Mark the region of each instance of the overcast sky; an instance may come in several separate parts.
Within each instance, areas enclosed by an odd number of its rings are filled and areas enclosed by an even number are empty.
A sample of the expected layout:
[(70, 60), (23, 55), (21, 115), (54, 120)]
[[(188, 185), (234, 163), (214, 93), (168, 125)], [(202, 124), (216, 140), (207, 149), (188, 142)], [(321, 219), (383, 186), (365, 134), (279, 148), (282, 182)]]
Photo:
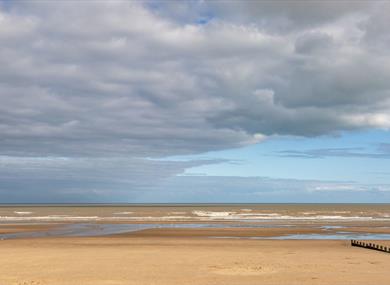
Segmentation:
[(16, 1), (0, 0), (0, 202), (390, 202), (390, 2), (360, 1), (263, 1)]

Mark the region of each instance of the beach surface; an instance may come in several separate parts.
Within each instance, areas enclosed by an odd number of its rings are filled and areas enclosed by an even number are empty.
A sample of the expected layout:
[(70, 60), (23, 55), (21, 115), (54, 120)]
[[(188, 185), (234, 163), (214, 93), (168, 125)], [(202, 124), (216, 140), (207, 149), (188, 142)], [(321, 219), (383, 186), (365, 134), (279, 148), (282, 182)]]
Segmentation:
[(361, 248), (351, 247), (349, 241), (321, 240), (269, 240), (225, 239), (198, 237), (190, 237), (189, 233), (170, 235), (164, 233), (165, 229), (158, 230), (154, 229), (152, 233), (142, 236), (142, 231), (137, 233), (104, 237), (38, 238), (2, 240), (0, 244), (0, 285), (39, 285), (128, 284), (165, 284), (169, 285), (196, 284), (324, 284), (389, 284), (390, 254)]
[(390, 205), (281, 205), (233, 205), (111, 206), (5, 206), (0, 208), (0, 285), (183, 285), (209, 285), (326, 284), (365, 284), (390, 285), (390, 253), (351, 246), (350, 239), (363, 240), (384, 246), (390, 246)]

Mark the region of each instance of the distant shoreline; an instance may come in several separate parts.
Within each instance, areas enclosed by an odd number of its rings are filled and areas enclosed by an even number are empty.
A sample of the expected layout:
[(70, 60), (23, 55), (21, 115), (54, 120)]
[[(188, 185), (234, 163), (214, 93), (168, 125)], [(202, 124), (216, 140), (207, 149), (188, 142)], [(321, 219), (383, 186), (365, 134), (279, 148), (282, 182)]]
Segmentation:
[(110, 207), (111, 206), (122, 207), (131, 206), (138, 207), (136, 206), (147, 207), (159, 206), (163, 207), (166, 206), (170, 207), (173, 206), (177, 207), (184, 206), (226, 206), (233, 205), (231, 206), (242, 205), (390, 205), (390, 202), (372, 202), (368, 203), (346, 202), (322, 203), (318, 202), (295, 202), (265, 203), (227, 203), (169, 203), (123, 203), (117, 202), (119, 203), (0, 203), (0, 207), (15, 206), (60, 206), (68, 206), (70, 207), (75, 206), (79, 207), (88, 206)]

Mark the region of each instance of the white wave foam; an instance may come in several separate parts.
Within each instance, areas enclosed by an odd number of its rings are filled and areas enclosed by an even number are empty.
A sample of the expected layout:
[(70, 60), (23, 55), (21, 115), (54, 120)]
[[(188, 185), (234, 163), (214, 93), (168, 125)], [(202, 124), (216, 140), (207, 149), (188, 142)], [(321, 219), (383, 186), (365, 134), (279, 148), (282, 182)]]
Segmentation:
[(200, 210), (191, 212), (195, 216), (179, 215), (170, 215), (175, 212), (170, 213), (166, 216), (126, 216), (129, 212), (119, 212), (127, 214), (117, 214), (117, 216), (99, 217), (101, 216), (79, 216), (59, 215), (37, 216), (30, 216), (27, 214), (19, 214), (16, 216), (0, 216), (0, 221), (52, 221), (56, 222), (65, 221), (108, 221), (112, 220), (129, 221), (216, 221), (220, 220), (229, 221), (271, 221), (275, 220), (280, 221), (284, 220), (295, 221), (390, 221), (390, 216), (386, 214), (379, 216), (355, 216), (333, 215), (285, 215), (278, 213), (240, 213), (224, 211), (198, 211)]
[(380, 221), (378, 220), (386, 221), (390, 219), (388, 218), (369, 217), (365, 216), (349, 216), (331, 215), (327, 215), (305, 216), (293, 216), (285, 215), (265, 216), (261, 216), (257, 215), (259, 216), (249, 216), (245, 217), (241, 216), (237, 217), (230, 217), (233, 219), (244, 219), (242, 218), (249, 220), (320, 220), (324, 221), (331, 220), (355, 221), (366, 221), (375, 220)]
[(49, 215), (46, 217), (55, 218), (59, 218), (68, 217), (71, 215)]
[(14, 211), (15, 214), (22, 215), (29, 215), (33, 213), (34, 212), (26, 211)]
[(204, 211), (192, 211), (193, 214), (200, 217), (228, 217), (236, 213), (234, 212), (222, 212)]
[(108, 221), (112, 220), (123, 221), (165, 221), (186, 220), (190, 220), (194, 217), (186, 216), (163, 216), (159, 217), (153, 216), (142, 216), (136, 217), (116, 216), (105, 217), (93, 216), (77, 216), (55, 215), (50, 215), (48, 216), (39, 216), (31, 217), (23, 216), (25, 217), (15, 216), (0, 216), (0, 221), (49, 221), (53, 222), (68, 221)]
[(133, 212), (123, 211), (125, 212), (118, 212), (112, 213), (115, 215), (129, 215), (135, 213)]
[(348, 214), (352, 212), (350, 211), (308, 211), (304, 212), (300, 212), (300, 214), (307, 215), (317, 215), (323, 213), (340, 214)]
[(273, 217), (282, 216), (278, 213), (239, 213), (241, 214), (237, 214), (237, 216), (249, 217), (253, 216), (254, 217)]
[[(187, 216), (163, 216), (159, 217), (153, 216), (142, 216), (138, 217), (129, 217), (123, 218), (130, 221), (167, 221), (184, 220), (189, 220), (193, 219), (193, 217)], [(110, 219), (109, 217), (108, 219)]]
[(239, 209), (243, 212), (252, 212), (252, 209)]
[[(372, 220), (381, 221), (386, 221), (390, 220), (390, 217), (382, 216), (378, 217), (372, 216), (355, 216), (333, 215), (309, 215), (283, 215), (279, 213), (247, 213), (225, 212), (199, 211), (193, 211), (192, 213), (197, 216), (196, 218), (203, 221), (210, 220), (249, 220), (253, 221), (270, 220), (297, 220), (302, 221), (307, 220), (314, 221), (312, 220), (331, 221), (339, 220), (346, 221), (368, 221)], [(349, 211), (344, 211), (347, 213)]]
[(36, 216), (30, 217), (10, 216), (0, 216), (0, 221), (75, 221), (92, 220), (96, 220), (100, 218), (97, 216), (60, 216), (52, 215), (50, 216)]

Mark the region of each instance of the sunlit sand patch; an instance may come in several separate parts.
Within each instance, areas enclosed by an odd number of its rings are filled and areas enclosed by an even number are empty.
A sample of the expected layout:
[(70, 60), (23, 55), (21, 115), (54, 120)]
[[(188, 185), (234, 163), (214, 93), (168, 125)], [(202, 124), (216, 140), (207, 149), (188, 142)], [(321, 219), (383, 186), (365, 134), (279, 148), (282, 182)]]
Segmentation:
[(230, 266), (210, 266), (210, 268), (214, 273), (224, 275), (257, 275), (272, 274), (277, 272), (277, 269), (273, 267), (269, 266), (259, 265), (250, 265), (238, 263), (236, 263)]

